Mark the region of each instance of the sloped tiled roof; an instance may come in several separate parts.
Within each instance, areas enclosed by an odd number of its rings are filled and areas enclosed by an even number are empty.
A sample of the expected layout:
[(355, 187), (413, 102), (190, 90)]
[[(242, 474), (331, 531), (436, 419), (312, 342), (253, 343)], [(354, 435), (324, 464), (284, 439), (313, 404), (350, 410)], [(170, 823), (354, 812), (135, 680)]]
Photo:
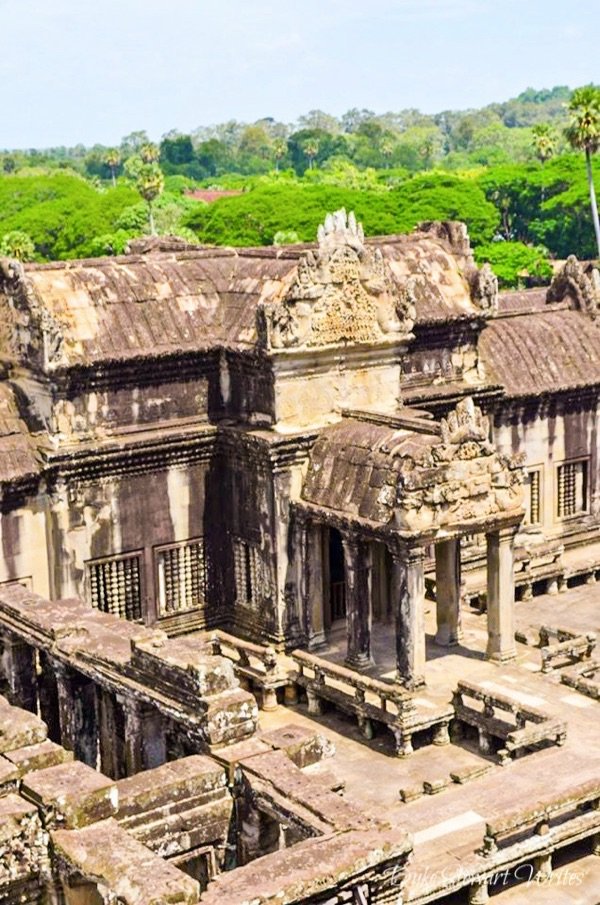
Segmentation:
[(508, 396), (514, 397), (535, 395), (600, 384), (600, 326), (587, 315), (579, 311), (563, 310), (547, 310), (518, 316), (490, 319), (480, 338), (479, 350), (488, 380), (503, 385)]
[(439, 442), (439, 436), (414, 433), (410, 431), (345, 418), (342, 422), (323, 431), (312, 450), (309, 468), (301, 496), (305, 501), (363, 519), (386, 524), (392, 519), (397, 501), (400, 465), (403, 460), (419, 460), (427, 449)]
[[(97, 364), (143, 357), (151, 358), (218, 347), (252, 350), (257, 345), (256, 310), (260, 302), (276, 302), (284, 297), (296, 276), (299, 257), (316, 244), (246, 249), (171, 247), (166, 242), (147, 253), (111, 258), (24, 265), (25, 304), (32, 310), (46, 309), (61, 343), (61, 365)], [(417, 277), (415, 292), (417, 323), (479, 317), (481, 312), (473, 302), (465, 275), (470, 257), (438, 235), (424, 231), (405, 236), (382, 237), (366, 241), (381, 248), (394, 289), (401, 290), (409, 277)]]

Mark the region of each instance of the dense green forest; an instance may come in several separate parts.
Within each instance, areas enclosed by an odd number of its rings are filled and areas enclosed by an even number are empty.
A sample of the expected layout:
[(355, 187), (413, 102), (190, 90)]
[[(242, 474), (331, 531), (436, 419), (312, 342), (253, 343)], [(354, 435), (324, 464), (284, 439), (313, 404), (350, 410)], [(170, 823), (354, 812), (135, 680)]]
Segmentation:
[[(351, 110), (338, 119), (321, 111), (312, 111), (292, 126), (266, 118), (250, 125), (232, 121), (184, 135), (172, 130), (155, 146), (144, 131), (126, 135), (117, 149), (100, 146), (0, 152), (0, 252), (38, 261), (122, 253), (129, 239), (150, 232), (175, 233), (205, 244), (262, 245), (312, 240), (326, 211), (344, 206), (355, 211), (369, 235), (409, 231), (423, 219), (460, 219), (466, 221), (478, 261), (489, 260), (505, 286), (548, 279), (550, 258), (563, 258), (572, 252), (585, 259), (597, 255), (588, 178), (598, 179), (598, 167), (593, 158), (599, 139), (581, 143), (573, 131), (572, 92), (564, 86), (545, 91), (529, 89), (513, 100), (476, 110), (425, 115), (414, 109), (378, 115), (368, 110)], [(189, 194), (199, 187), (239, 192), (207, 204)], [(597, 111), (596, 131), (600, 122), (600, 90), (590, 87), (592, 118)]]

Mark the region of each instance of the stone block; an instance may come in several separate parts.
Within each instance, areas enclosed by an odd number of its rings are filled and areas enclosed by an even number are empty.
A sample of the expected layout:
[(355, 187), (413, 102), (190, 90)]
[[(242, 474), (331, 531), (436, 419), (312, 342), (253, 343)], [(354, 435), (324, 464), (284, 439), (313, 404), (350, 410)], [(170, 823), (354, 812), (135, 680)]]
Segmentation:
[(488, 772), (492, 769), (492, 765), (487, 763), (482, 763), (463, 767), (450, 772), (450, 776), (453, 782), (460, 784), (464, 784), (481, 776)]
[(114, 815), (118, 808), (118, 794), (115, 782), (79, 761), (72, 761), (27, 774), (22, 780), (21, 794), (39, 807), (45, 827), (79, 828)]
[(300, 768), (307, 767), (335, 754), (335, 747), (329, 740), (319, 733), (297, 724), (291, 724), (261, 734), (260, 738), (275, 750), (282, 750)]
[(44, 722), (32, 713), (9, 704), (5, 698), (0, 698), (0, 754), (19, 748), (41, 742), (47, 737), (47, 728)]
[(39, 743), (22, 747), (5, 753), (4, 757), (16, 767), (20, 776), (49, 767), (72, 761), (74, 757), (72, 752), (47, 739)]
[(406, 803), (420, 798), (423, 794), (423, 783), (418, 782), (411, 785), (403, 787), (399, 790), (400, 799)]
[(449, 786), (451, 781), (449, 777), (440, 778), (431, 780), (425, 780), (423, 783), (423, 789), (425, 794), (432, 795), (440, 793)]
[(212, 758), (200, 755), (192, 755), (137, 774), (132, 777), (118, 781), (116, 785), (118, 794), (118, 819), (162, 809), (166, 812), (175, 810), (180, 802), (192, 799), (198, 804), (213, 798), (218, 791), (227, 795), (225, 770)]
[(230, 783), (234, 781), (235, 772), (238, 765), (242, 760), (246, 760), (254, 756), (266, 753), (273, 748), (256, 735), (240, 742), (232, 744), (216, 750), (211, 753), (211, 757), (218, 763), (222, 765), (227, 770), (228, 780)]
[(9, 762), (5, 757), (0, 756), (0, 794), (5, 794), (9, 791), (16, 791), (19, 776), (19, 772), (14, 765)]

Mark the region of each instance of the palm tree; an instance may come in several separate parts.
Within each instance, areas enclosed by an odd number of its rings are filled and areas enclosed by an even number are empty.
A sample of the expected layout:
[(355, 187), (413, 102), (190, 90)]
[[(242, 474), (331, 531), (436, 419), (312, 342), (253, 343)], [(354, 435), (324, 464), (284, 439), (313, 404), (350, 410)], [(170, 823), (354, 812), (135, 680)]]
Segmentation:
[(380, 151), (382, 155), (386, 161), (386, 165), (389, 169), (390, 160), (394, 150), (393, 142), (389, 139), (384, 139), (381, 143), (380, 147)]
[(141, 146), (139, 153), (139, 155), (144, 163), (148, 165), (156, 163), (159, 158), (159, 149), (155, 144), (148, 142)]
[(287, 142), (281, 138), (276, 138), (273, 144), (273, 154), (275, 158), (275, 167), (277, 172), (279, 169), (279, 165), (280, 161), (285, 155), (287, 151)]
[[(532, 143), (538, 158), (543, 166), (556, 152), (556, 135), (549, 124), (538, 124), (533, 126), (532, 131)], [(542, 180), (541, 191), (541, 201), (544, 202), (545, 198), (545, 186)]]
[(113, 188), (116, 186), (116, 171), (120, 164), (121, 160), (120, 151), (115, 148), (107, 150), (104, 159), (105, 164), (110, 168)]
[(570, 122), (565, 130), (565, 134), (572, 147), (584, 151), (585, 155), (589, 193), (594, 227), (599, 257), (600, 255), (600, 223), (593, 179), (592, 162), (592, 155), (597, 152), (600, 146), (600, 89), (592, 85), (588, 85), (575, 90), (571, 98), (568, 108), (571, 117)]
[(156, 198), (162, 193), (164, 186), (164, 177), (162, 171), (154, 162), (150, 164), (144, 164), (139, 173), (136, 184), (137, 190), (148, 205), (148, 209), (150, 232), (152, 236), (156, 236), (156, 232), (152, 205)]
[(556, 151), (556, 136), (550, 125), (546, 124), (533, 125), (532, 132), (532, 141), (535, 152), (542, 165), (554, 155)]
[(309, 159), (309, 169), (313, 169), (314, 160), (318, 153), (319, 148), (319, 144), (318, 140), (314, 139), (310, 139), (305, 142), (304, 147), (304, 151), (306, 155)]

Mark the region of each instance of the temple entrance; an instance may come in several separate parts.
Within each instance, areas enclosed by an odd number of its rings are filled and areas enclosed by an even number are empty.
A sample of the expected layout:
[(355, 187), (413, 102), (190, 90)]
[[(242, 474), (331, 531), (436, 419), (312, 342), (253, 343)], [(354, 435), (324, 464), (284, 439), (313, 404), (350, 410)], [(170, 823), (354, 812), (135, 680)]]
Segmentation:
[(344, 553), (341, 535), (339, 531), (332, 527), (328, 531), (326, 560), (327, 564), (328, 580), (326, 584), (326, 614), (325, 626), (328, 630), (334, 623), (346, 619), (346, 586)]

